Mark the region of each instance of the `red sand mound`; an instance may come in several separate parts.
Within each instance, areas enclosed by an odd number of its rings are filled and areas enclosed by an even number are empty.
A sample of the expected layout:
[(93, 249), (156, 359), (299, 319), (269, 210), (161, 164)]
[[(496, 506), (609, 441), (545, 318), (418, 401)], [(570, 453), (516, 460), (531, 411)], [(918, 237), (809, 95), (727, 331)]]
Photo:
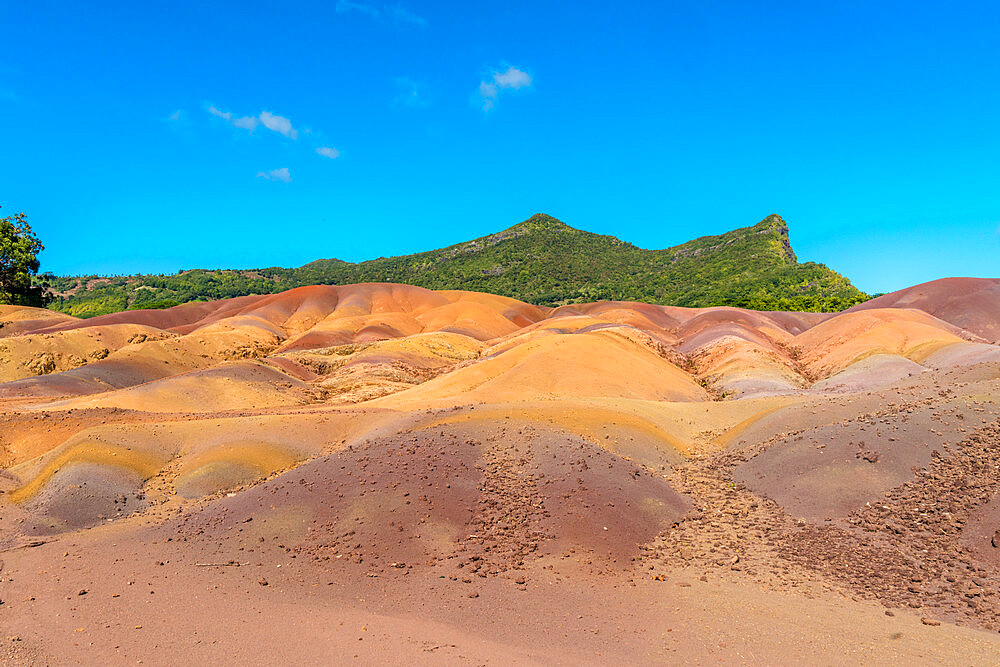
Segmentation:
[(78, 319), (68, 315), (45, 309), (22, 306), (4, 305), (0, 304), (0, 338), (21, 335), (37, 331), (63, 323), (74, 322)]
[(731, 308), (705, 309), (686, 321), (678, 330), (678, 335), (683, 341), (681, 348), (685, 351), (693, 350), (724, 336), (734, 336), (743, 338), (758, 345), (769, 347), (789, 341), (792, 336), (777, 320), (764, 313)]
[[(618, 569), (638, 553), (639, 546), (676, 521), (686, 510), (686, 503), (660, 479), (588, 442), (514, 422), (471, 427), (459, 424), (401, 433), (393, 437), (350, 448), (306, 464), (295, 471), (216, 504), (187, 522), (183, 534), (211, 542), (253, 518), (255, 530), (274, 531), (271, 539), (280, 539), (291, 552), (323, 563), (336, 573), (349, 563), (375, 573), (419, 563), (439, 564), (446, 576), (513, 576), (529, 562), (557, 556), (572, 548)], [(281, 516), (301, 516), (302, 523), (285, 530)]]

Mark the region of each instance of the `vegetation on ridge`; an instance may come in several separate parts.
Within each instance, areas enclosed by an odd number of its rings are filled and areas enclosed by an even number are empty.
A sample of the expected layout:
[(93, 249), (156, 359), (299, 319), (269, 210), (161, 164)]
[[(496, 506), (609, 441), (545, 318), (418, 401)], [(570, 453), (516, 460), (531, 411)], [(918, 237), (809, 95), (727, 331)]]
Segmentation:
[(789, 243), (787, 225), (778, 215), (770, 215), (758, 224), (716, 236), (706, 236), (669, 249), (648, 251), (613, 237), (577, 230), (547, 215), (539, 214), (502, 232), (452, 246), (416, 254), (349, 263), (334, 259), (316, 261), (294, 269), (272, 268), (253, 270), (191, 270), (172, 275), (58, 277), (45, 276), (59, 295), (53, 307), (64, 312), (86, 317), (131, 308), (165, 307), (189, 301), (278, 292), (302, 285), (371, 282), (398, 282), (435, 289), (457, 289), (495, 293), (546, 306), (600, 300), (628, 300), (693, 307), (725, 305), (764, 310), (840, 311), (868, 298), (845, 277), (818, 263), (799, 263)]

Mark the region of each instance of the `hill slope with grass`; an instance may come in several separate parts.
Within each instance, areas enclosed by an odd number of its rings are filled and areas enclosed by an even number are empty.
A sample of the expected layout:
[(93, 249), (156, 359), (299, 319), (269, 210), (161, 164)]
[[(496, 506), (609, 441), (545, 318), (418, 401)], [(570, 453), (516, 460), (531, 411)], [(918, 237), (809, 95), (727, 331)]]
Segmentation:
[(839, 311), (868, 299), (845, 277), (818, 263), (799, 263), (789, 241), (787, 223), (775, 214), (754, 225), (720, 235), (702, 237), (665, 250), (646, 250), (615, 238), (575, 229), (550, 216), (539, 214), (506, 230), (460, 244), (416, 254), (351, 263), (335, 259), (318, 260), (297, 268), (269, 268), (253, 270), (192, 270), (169, 275), (43, 277), (59, 296), (51, 307), (73, 315), (87, 317), (128, 309), (168, 307), (184, 302), (277, 292), (309, 284), (346, 284), (366, 282), (397, 282), (434, 289), (457, 289), (498, 294), (545, 306), (608, 299), (694, 307), (725, 305), (764, 310)]

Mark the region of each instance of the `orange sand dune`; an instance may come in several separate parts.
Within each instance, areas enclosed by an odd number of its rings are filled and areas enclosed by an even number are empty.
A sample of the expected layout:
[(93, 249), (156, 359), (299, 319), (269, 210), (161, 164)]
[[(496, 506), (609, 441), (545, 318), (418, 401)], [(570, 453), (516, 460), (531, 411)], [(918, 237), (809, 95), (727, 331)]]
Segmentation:
[[(376, 432), (381, 425), (413, 420), (412, 416), (385, 413), (378, 415), (343, 411), (303, 415), (280, 415), (240, 416), (223, 419), (204, 418), (131, 424), (104, 424), (86, 427), (49, 452), (13, 466), (8, 470), (18, 484), (6, 494), (7, 500), (26, 507), (38, 520), (31, 531), (56, 532), (137, 511), (146, 506), (143, 501), (116, 507), (113, 499), (120, 494), (139, 501), (143, 495), (154, 495), (161, 501), (179, 492), (184, 497), (199, 497), (229, 489), (288, 467), (315, 454), (356, 443), (361, 437)], [(62, 490), (72, 488), (77, 495), (91, 483), (108, 488), (91, 505), (80, 509), (65, 505)]]
[[(0, 398), (22, 396), (45, 398), (90, 394), (123, 388), (210, 366), (223, 360), (256, 357), (275, 349), (284, 336), (283, 332), (267, 322), (257, 318), (245, 317), (225, 320), (206, 325), (187, 335), (178, 336), (145, 328), (152, 337), (126, 345), (96, 361), (62, 372), (0, 384)], [(96, 328), (91, 327), (61, 330), (63, 336), (82, 331), (86, 336)], [(131, 326), (119, 323), (118, 328)]]
[(476, 339), (457, 333), (435, 332), (394, 339), (388, 339), (301, 351), (284, 352), (277, 356), (268, 357), (266, 361), (297, 377), (314, 383), (331, 402), (360, 402), (406, 389), (450, 370), (458, 365), (478, 358), (484, 346)]
[(797, 370), (788, 353), (774, 345), (757, 343), (740, 336), (729, 334), (703, 344), (689, 355), (694, 365), (696, 374), (715, 390), (728, 396), (744, 396), (795, 391), (805, 387), (808, 383)]
[(403, 403), (455, 401), (460, 403), (571, 397), (639, 398), (653, 400), (706, 400), (708, 394), (686, 373), (652, 349), (610, 329), (579, 334), (555, 334), (532, 338), (524, 343), (491, 355), (487, 349), (482, 360), (435, 379), (395, 397), (390, 401)]
[(72, 369), (106, 357), (111, 353), (129, 345), (149, 339), (157, 340), (173, 335), (148, 326), (132, 324), (101, 325), (43, 334), (22, 334), (0, 340), (0, 382), (4, 382)]
[[(871, 355), (895, 355), (919, 364), (929, 357), (936, 368), (991, 359), (992, 348), (944, 348), (973, 338), (959, 329), (918, 311), (895, 308), (834, 314), (762, 313), (732, 308), (687, 309), (626, 302), (603, 302), (546, 309), (495, 295), (426, 289), (395, 284), (300, 287), (277, 294), (184, 305), (161, 311), (129, 311), (85, 321), (56, 317), (58, 323), (29, 334), (10, 336), (1, 343), (8, 352), (0, 377), (0, 400), (26, 400), (100, 394), (210, 368), (225, 361), (278, 355), (269, 363), (292, 381), (310, 383), (340, 400), (364, 401), (411, 388), (444, 373), (413, 396), (435, 391), (434, 400), (474, 401), (495, 390), (500, 396), (627, 397), (655, 400), (705, 400), (702, 384), (725, 398), (802, 391), (812, 383), (854, 367), (849, 377), (816, 386), (816, 391), (858, 390), (913, 375), (900, 360), (883, 377), (873, 365), (853, 366)], [(293, 354), (347, 345), (406, 339), (437, 332), (489, 343), (488, 349), (432, 364), (407, 362), (405, 353), (374, 362), (344, 364), (334, 379), (307, 366), (326, 363), (307, 355), (297, 360)], [(265, 399), (250, 391), (231, 393), (226, 409), (236, 408), (242, 395), (248, 410), (287, 404), (283, 398)], [(44, 311), (7, 308), (9, 321), (45, 322)], [(185, 401), (160, 400), (158, 411), (186, 411)], [(602, 340), (617, 343), (603, 349)], [(141, 401), (129, 405), (141, 410)]]
[(688, 356), (698, 377), (721, 395), (743, 397), (765, 394), (795, 392), (809, 385), (788, 347), (797, 333), (808, 329), (829, 316), (821, 314), (783, 313), (761, 313), (733, 308), (709, 308), (696, 310), (675, 332), (679, 338), (678, 349)]
[[(725, 662), (986, 662), (1000, 651), (1000, 529), (995, 473), (1000, 464), (1000, 361), (1000, 312), (991, 309), (995, 280), (921, 285), (841, 314), (765, 313), (725, 307), (692, 309), (614, 301), (543, 308), (493, 295), (386, 284), (302, 287), (280, 293), (79, 320), (34, 309), (0, 308), (0, 578), (4, 628), (0, 664), (171, 661), (181, 654), (206, 662), (288, 661), (287, 646), (306, 647), (309, 662), (695, 662), (706, 657)], [(250, 634), (237, 630), (254, 617), (269, 620)]]
[(876, 308), (913, 308), (922, 310), (942, 320), (973, 333), (993, 343), (1000, 343), (1000, 279), (970, 278), (945, 278), (911, 287), (881, 296), (853, 307), (851, 311), (866, 310)]
[(682, 321), (670, 313), (670, 308), (636, 302), (626, 302), (608, 301), (603, 302), (576, 304), (563, 306), (556, 309), (549, 315), (549, 319), (582, 315), (588, 316), (597, 320), (627, 324), (645, 330), (662, 330), (667, 331), (676, 329)]
[(903, 309), (869, 309), (845, 313), (829, 319), (795, 337), (794, 344), (801, 352), (801, 361), (813, 376), (824, 378), (868, 357), (879, 354), (899, 355), (918, 363), (942, 347), (964, 341), (962, 330), (919, 310)]
[[(762, 313), (732, 308), (686, 309), (625, 302), (575, 304), (549, 310), (494, 295), (453, 291), (436, 292), (402, 284), (301, 287), (278, 294), (185, 305), (162, 311), (131, 311), (85, 321), (56, 317), (57, 325), (0, 339), (12, 368), (46, 354), (78, 365), (62, 372), (58, 363), (49, 374), (0, 384), (0, 396), (22, 409), (34, 397), (33, 413), (60, 416), (58, 436), (32, 439), (33, 421), (13, 420), (4, 460), (22, 462), (66, 444), (95, 425), (89, 415), (112, 415), (112, 423), (202, 418), (219, 413), (254, 415), (263, 411), (328, 410), (344, 404), (358, 405), (365, 415), (393, 411), (403, 414), (458, 406), (552, 404), (548, 420), (590, 440), (603, 431), (573, 426), (594, 421), (584, 416), (588, 409), (613, 421), (625, 403), (642, 408), (657, 427), (635, 424), (600, 446), (652, 463), (661, 459), (656, 442), (668, 443), (668, 451), (690, 452), (733, 437), (735, 422), (695, 407), (690, 418), (681, 406), (715, 405), (715, 401), (779, 394), (796, 403), (808, 397), (861, 392), (911, 381), (931, 369), (938, 371), (1000, 361), (1000, 347), (976, 341), (973, 335), (917, 309), (883, 308), (836, 314)], [(215, 461), (185, 486), (188, 497), (212, 486), (206, 479), (243, 479), (259, 468), (240, 466), (237, 446), (228, 463)], [(9, 322), (48, 322), (44, 311), (7, 308), (3, 313)], [(743, 421), (773, 408), (748, 402), (737, 413)], [(104, 358), (82, 357), (97, 345), (108, 347)], [(241, 441), (258, 442), (257, 434), (246, 433)], [(568, 402), (583, 401), (592, 408), (571, 407)]]
[(48, 409), (120, 408), (130, 410), (153, 412), (215, 412), (240, 409), (255, 409), (283, 406), (302, 405), (318, 401), (319, 394), (309, 385), (259, 361), (231, 361), (210, 368), (189, 372), (115, 391), (47, 404)]
[(686, 320), (677, 331), (677, 335), (682, 339), (682, 349), (686, 351), (694, 350), (725, 336), (736, 336), (766, 348), (788, 343), (794, 337), (781, 323), (767, 314), (733, 308), (699, 309), (693, 317)]

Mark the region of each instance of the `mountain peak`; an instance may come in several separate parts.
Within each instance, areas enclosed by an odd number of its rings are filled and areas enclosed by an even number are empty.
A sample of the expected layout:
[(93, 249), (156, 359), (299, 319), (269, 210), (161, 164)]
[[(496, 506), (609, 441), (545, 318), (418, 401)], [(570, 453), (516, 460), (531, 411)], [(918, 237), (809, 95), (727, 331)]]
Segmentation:
[(759, 223), (758, 226), (762, 226), (777, 233), (780, 246), (780, 252), (784, 257), (786, 261), (792, 264), (798, 263), (795, 253), (790, 244), (788, 224), (777, 214), (771, 214)]
[(778, 227), (783, 227), (787, 230), (788, 225), (779, 214), (770, 214), (761, 221), (758, 225), (762, 225)]
[(537, 231), (565, 231), (574, 229), (558, 219), (543, 213), (536, 213), (526, 220), (509, 228), (508, 231), (516, 231), (522, 233)]

